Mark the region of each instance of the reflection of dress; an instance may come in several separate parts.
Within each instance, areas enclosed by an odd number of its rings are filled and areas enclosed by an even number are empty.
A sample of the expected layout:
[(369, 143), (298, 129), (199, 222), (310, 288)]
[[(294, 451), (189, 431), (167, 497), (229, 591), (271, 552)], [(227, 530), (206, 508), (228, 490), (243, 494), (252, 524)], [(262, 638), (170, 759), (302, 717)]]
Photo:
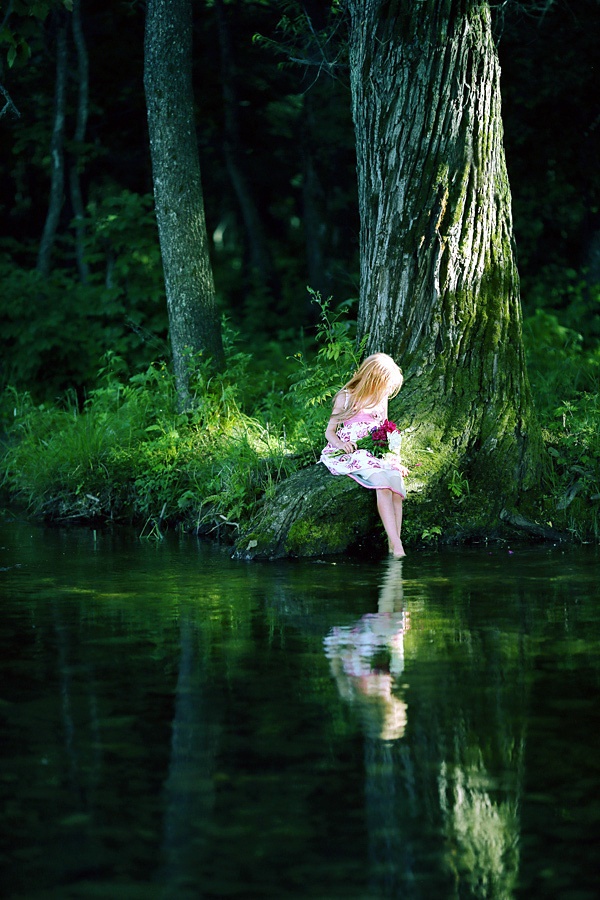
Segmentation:
[(405, 701), (393, 692), (404, 667), (404, 633), (408, 626), (408, 618), (404, 612), (380, 612), (376, 614), (366, 614), (352, 626), (335, 626), (324, 639), (325, 654), (330, 661), (331, 671), (336, 680), (340, 696), (360, 710), (366, 734), (371, 737), (383, 740), (395, 740), (403, 735), (407, 719)]
[[(329, 659), (337, 657), (341, 660), (344, 673), (349, 676), (363, 678), (380, 674), (386, 669), (392, 676), (397, 677), (402, 673), (404, 666), (404, 652), (403, 639), (406, 628), (407, 618), (405, 612), (366, 614), (352, 626), (335, 626), (324, 639), (325, 652)], [(384, 649), (388, 649), (391, 657), (383, 669), (377, 653)]]
[[(406, 498), (406, 490), (403, 479), (400, 460), (396, 455), (389, 454), (380, 459), (372, 455), (369, 451), (362, 449), (357, 450), (352, 453), (340, 455), (338, 450), (328, 443), (322, 452), (320, 460), (333, 475), (348, 475), (364, 487), (373, 489), (388, 488)], [(343, 423), (337, 430), (338, 437), (345, 442), (350, 441), (354, 442), (366, 436), (378, 424), (375, 416), (366, 412), (359, 412)]]

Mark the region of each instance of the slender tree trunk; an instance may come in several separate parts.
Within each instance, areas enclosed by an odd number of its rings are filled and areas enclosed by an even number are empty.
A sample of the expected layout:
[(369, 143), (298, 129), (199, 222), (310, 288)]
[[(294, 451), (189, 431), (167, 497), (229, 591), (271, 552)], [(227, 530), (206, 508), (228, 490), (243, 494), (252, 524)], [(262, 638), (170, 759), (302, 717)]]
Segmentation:
[(56, 17), (57, 22), (56, 39), (56, 77), (54, 103), (54, 121), (50, 147), (51, 173), (51, 183), (48, 210), (38, 252), (37, 268), (45, 277), (50, 273), (52, 252), (64, 197), (64, 143), (67, 67), (68, 60), (67, 41), (67, 19), (65, 13), (57, 12)]
[(73, 36), (76, 50), (78, 79), (78, 99), (76, 125), (74, 133), (75, 156), (70, 165), (69, 174), (71, 200), (73, 208), (75, 224), (76, 256), (78, 270), (81, 283), (86, 285), (89, 275), (89, 270), (85, 257), (85, 212), (81, 190), (78, 158), (85, 136), (88, 116), (89, 100), (89, 73), (88, 56), (81, 21), (81, 0), (74, 0), (72, 19)]
[[(316, 135), (313, 94), (309, 91), (304, 96), (302, 123), (302, 136), (301, 140), (303, 168), (303, 212), (307, 265), (309, 285), (326, 298), (330, 292), (330, 280), (326, 270), (324, 248), (326, 232), (326, 218), (324, 212), (324, 191), (316, 168), (313, 150), (317, 139)], [(314, 305), (311, 304), (310, 314), (314, 316)]]
[(595, 289), (600, 285), (600, 229), (598, 226), (598, 213), (592, 217), (596, 220), (588, 232), (584, 237), (584, 252), (583, 256), (584, 270), (584, 275), (588, 288)]
[(238, 122), (238, 103), (235, 85), (235, 67), (228, 23), (222, 0), (215, 0), (215, 8), (220, 54), (224, 112), (224, 156), (228, 174), (240, 207), (246, 238), (252, 275), (263, 289), (272, 292), (275, 288), (275, 275), (273, 263), (260, 214), (243, 162), (243, 151)]
[(203, 664), (198, 647), (200, 639), (190, 620), (188, 611), (182, 610), (180, 616), (180, 654), (172, 730), (171, 751), (167, 776), (164, 787), (164, 833), (161, 849), (163, 865), (158, 877), (163, 887), (162, 896), (185, 898), (203, 896), (190, 888), (208, 848), (215, 803), (215, 763), (218, 739), (218, 724), (213, 706), (207, 702), (202, 669)]
[(148, 0), (146, 18), (145, 59), (144, 81), (146, 96), (157, 220), (165, 280), (174, 371), (180, 405), (186, 409), (191, 403), (189, 387), (189, 359), (201, 352), (211, 358), (216, 369), (224, 368), (224, 356), (219, 318), (216, 309), (213, 277), (209, 254), (195, 125), (192, 83), (192, 27), (191, 0)]
[(518, 277), (514, 257), (511, 198), (504, 156), (497, 53), (491, 35), (489, 7), (485, 0), (425, 0), (417, 4), (385, 0), (347, 0), (350, 13), (350, 72), (357, 146), (361, 239), (361, 286), (358, 337), (368, 335), (367, 352), (388, 351), (403, 368), (407, 379), (401, 395), (419, 420), (438, 430), (441, 439), (479, 465), (503, 467), (502, 485), (510, 495), (537, 475), (541, 450), (525, 368)]

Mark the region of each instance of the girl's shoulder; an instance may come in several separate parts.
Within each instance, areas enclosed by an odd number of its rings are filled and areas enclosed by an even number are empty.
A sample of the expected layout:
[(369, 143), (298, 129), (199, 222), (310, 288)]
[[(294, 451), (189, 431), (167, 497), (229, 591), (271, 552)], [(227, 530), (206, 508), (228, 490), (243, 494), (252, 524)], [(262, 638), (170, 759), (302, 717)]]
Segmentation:
[(348, 409), (350, 405), (350, 396), (349, 392), (346, 388), (342, 388), (334, 397), (333, 406), (334, 411), (344, 411)]

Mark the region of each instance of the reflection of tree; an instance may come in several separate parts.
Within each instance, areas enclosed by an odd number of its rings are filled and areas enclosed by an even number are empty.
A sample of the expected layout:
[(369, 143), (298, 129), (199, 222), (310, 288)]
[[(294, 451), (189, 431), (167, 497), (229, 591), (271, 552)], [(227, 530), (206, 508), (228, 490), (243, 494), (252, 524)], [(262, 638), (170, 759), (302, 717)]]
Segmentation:
[(518, 836), (519, 832), (519, 795), (518, 784), (513, 785), (515, 789), (498, 791), (498, 780), (490, 775), (481, 745), (469, 752), (469, 742), (463, 739), (455, 745), (456, 761), (442, 763), (439, 776), (439, 796), (449, 848), (447, 856), (451, 868), (469, 891), (469, 896), (507, 900), (513, 896), (519, 860)]
[(365, 615), (352, 626), (332, 628), (323, 642), (340, 695), (359, 712), (365, 736), (365, 812), (369, 838), (369, 896), (410, 898), (451, 897), (509, 900), (514, 896), (519, 866), (519, 804), (523, 774), (526, 655), (521, 634), (505, 634), (487, 623), (469, 623), (452, 602), (447, 611), (429, 603), (429, 591), (410, 608), (411, 628), (407, 639), (408, 611), (403, 610), (402, 563), (391, 561), (378, 599), (378, 613)]
[[(439, 707), (431, 711), (443, 722), (444, 738), (437, 779), (439, 803), (446, 846), (444, 857), (445, 867), (460, 886), (462, 896), (508, 900), (514, 896), (519, 868), (520, 803), (522, 790), (525, 741), (526, 668), (523, 635), (502, 633), (496, 627), (463, 628), (460, 635), (464, 647), (453, 669), (453, 678), (443, 696), (450, 716), (445, 716)], [(449, 698), (449, 691), (455, 692), (457, 697)]]
[(404, 634), (408, 626), (408, 618), (402, 607), (402, 561), (392, 560), (379, 596), (378, 613), (366, 613), (352, 626), (334, 626), (324, 640), (325, 650), (341, 697), (359, 710), (367, 736), (384, 740), (395, 740), (403, 735), (406, 724), (406, 703), (397, 693), (397, 681), (404, 668)]
[(213, 812), (214, 800), (213, 780), (215, 765), (217, 731), (212, 710), (207, 703), (202, 655), (197, 648), (198, 635), (187, 611), (180, 613), (180, 653), (179, 670), (175, 695), (175, 708), (172, 726), (171, 756), (165, 787), (165, 817), (163, 846), (164, 866), (162, 877), (166, 897), (198, 897), (197, 876), (206, 855), (207, 836)]

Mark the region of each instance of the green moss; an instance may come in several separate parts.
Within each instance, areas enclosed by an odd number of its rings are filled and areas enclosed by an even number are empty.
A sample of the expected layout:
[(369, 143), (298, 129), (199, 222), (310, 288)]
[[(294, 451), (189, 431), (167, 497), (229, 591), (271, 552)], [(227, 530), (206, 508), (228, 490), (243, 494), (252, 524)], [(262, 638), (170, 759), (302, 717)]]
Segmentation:
[(326, 554), (339, 553), (347, 548), (355, 536), (344, 520), (327, 522), (304, 519), (293, 524), (290, 529), (285, 544), (286, 551), (289, 555), (305, 557)]

